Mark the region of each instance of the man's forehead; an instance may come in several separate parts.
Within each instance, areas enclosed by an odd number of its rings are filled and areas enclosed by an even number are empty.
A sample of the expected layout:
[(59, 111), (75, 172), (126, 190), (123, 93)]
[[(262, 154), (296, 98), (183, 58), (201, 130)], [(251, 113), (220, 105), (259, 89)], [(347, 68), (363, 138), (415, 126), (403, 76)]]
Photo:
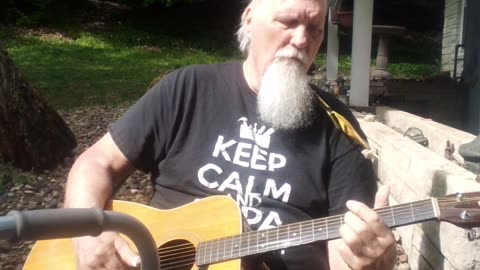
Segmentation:
[(290, 9), (292, 10), (308, 8), (313, 9), (317, 9), (323, 13), (325, 13), (327, 8), (327, 0), (254, 0), (257, 4), (261, 4), (265, 7), (269, 8), (269, 7), (275, 10), (280, 9)]
[(295, 5), (303, 5), (311, 3), (317, 3), (321, 4), (322, 7), (326, 7), (327, 5), (328, 0), (254, 0), (264, 2), (268, 4), (268, 2), (274, 3), (275, 2), (279, 4), (287, 4), (287, 3)]
[[(251, 2), (280, 2), (280, 3), (283, 2), (292, 1), (290, 0), (252, 0)], [(307, 0), (305, 1), (318, 2), (324, 4), (326, 4), (330, 1), (328, 0)], [(300, 2), (302, 2), (303, 1), (293, 0), (295, 3), (295, 1)]]

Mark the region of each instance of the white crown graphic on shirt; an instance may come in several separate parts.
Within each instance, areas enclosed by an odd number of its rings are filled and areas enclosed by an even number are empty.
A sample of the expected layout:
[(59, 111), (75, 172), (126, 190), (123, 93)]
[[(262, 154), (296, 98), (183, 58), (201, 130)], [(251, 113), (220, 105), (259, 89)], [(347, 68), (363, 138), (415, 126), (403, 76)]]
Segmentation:
[(248, 120), (246, 117), (242, 117), (237, 121), (242, 123), (240, 127), (240, 137), (246, 139), (252, 140), (253, 141), (258, 145), (265, 148), (269, 148), (271, 137), (271, 135), (276, 131), (272, 128), (269, 128), (267, 131), (265, 126), (261, 126), (258, 130), (257, 127), (257, 123), (254, 123), (254, 125), (248, 125)]

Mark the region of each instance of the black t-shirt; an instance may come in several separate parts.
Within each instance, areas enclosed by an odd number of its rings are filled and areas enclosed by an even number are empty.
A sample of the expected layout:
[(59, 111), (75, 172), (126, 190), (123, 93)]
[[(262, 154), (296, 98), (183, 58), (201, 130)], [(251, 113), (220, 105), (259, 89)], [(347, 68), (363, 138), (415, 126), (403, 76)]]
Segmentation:
[[(120, 119), (109, 129), (114, 141), (127, 158), (140, 170), (151, 173), (155, 191), (151, 204), (156, 207), (170, 209), (207, 196), (222, 194), (231, 196), (240, 206), (245, 218), (253, 229), (266, 229), (284, 224), (346, 212), (345, 203), (348, 199), (355, 199), (372, 205), (376, 186), (376, 180), (371, 164), (362, 155), (359, 148), (335, 128), (325, 112), (318, 108), (314, 124), (310, 127), (294, 131), (278, 131), (264, 124), (258, 119), (256, 104), (257, 95), (248, 86), (245, 80), (241, 61), (226, 64), (200, 65), (180, 69), (168, 75), (149, 91)], [(312, 245), (286, 249), (280, 257), (290, 269), (325, 269), (328, 262), (325, 242)], [(341, 112), (358, 127), (358, 123), (346, 106), (332, 96), (320, 91), (320, 95), (337, 111)]]

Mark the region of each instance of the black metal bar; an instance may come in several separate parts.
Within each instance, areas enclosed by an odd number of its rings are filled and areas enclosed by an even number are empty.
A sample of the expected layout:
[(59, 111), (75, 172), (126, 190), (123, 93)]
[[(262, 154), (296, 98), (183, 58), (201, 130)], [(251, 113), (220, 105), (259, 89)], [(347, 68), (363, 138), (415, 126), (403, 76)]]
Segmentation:
[(461, 75), (459, 76), (457, 76), (457, 69), (458, 61), (460, 60), (464, 60), (464, 58), (460, 59), (458, 57), (459, 49), (462, 48), (464, 49), (465, 46), (462, 44), (458, 44), (455, 46), (455, 50), (454, 65), (453, 77), (457, 82), (460, 77), (461, 79)]

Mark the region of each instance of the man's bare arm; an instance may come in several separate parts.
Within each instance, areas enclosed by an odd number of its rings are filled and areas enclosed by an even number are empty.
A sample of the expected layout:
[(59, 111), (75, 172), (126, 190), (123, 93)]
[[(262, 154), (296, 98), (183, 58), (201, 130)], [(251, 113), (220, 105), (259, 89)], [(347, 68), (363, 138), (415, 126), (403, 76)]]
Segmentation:
[[(74, 208), (104, 208), (106, 202), (112, 195), (113, 189), (116, 185), (120, 185), (135, 169), (116, 145), (108, 132), (107, 134), (91, 147), (81, 154), (74, 164), (69, 174), (66, 188), (65, 203), (65, 207)], [(130, 266), (136, 266), (140, 263), (139, 257), (117, 233), (111, 232), (105, 232), (96, 237), (80, 237), (73, 240), (76, 255), (77, 269), (82, 270), (111, 269), (131, 269)]]
[(111, 197), (114, 186), (122, 183), (135, 169), (116, 145), (109, 132), (97, 142), (78, 157), (73, 166), (69, 174), (66, 188), (65, 201), (65, 207), (74, 208), (94, 207), (103, 208), (107, 200)]

